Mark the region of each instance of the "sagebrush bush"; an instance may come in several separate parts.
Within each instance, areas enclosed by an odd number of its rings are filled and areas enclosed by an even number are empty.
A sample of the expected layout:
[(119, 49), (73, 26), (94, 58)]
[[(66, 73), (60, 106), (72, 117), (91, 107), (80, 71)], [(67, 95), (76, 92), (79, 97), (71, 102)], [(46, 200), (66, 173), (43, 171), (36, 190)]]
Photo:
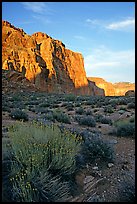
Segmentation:
[(95, 127), (96, 126), (96, 122), (94, 118), (95, 117), (89, 116), (84, 116), (80, 117), (82, 116), (78, 116), (74, 118), (77, 120), (76, 121), (80, 124), (78, 125), (85, 125), (91, 127)]
[(135, 202), (136, 198), (135, 200), (135, 182), (133, 180), (127, 179), (125, 180), (120, 183), (119, 198), (119, 202)]
[(19, 120), (28, 121), (28, 114), (23, 111), (19, 109), (16, 109), (12, 111), (9, 115), (14, 119)]
[(112, 125), (112, 120), (109, 118), (105, 116), (99, 114), (95, 116), (96, 122), (99, 122), (103, 124), (108, 124)]
[(118, 99), (118, 104), (121, 105), (127, 105), (127, 98), (123, 97), (125, 98), (121, 97)]
[(83, 111), (85, 110), (81, 107), (77, 109), (76, 112), (76, 113), (81, 115), (84, 114), (85, 111)]
[(116, 134), (117, 136), (128, 137), (135, 137), (135, 123), (133, 122), (127, 122), (129, 121), (124, 122), (126, 121), (122, 122), (122, 121), (116, 124)]
[(59, 110), (55, 111), (53, 111), (53, 118), (57, 120), (59, 122), (66, 123), (70, 124), (71, 123), (70, 119), (68, 115)]
[[(76, 139), (76, 136), (68, 131), (64, 130), (60, 130), (56, 125), (46, 126), (35, 123), (27, 124), (19, 123), (15, 123), (17, 124), (10, 128), (9, 132), (10, 140), (11, 138), (10, 153), (11, 157), (9, 158), (10, 162), (9, 172), (5, 172), (3, 179), (3, 199), (4, 201), (9, 198), (10, 198), (10, 201), (19, 202), (52, 202), (65, 201), (70, 193), (69, 186), (69, 181), (64, 181), (64, 177), (66, 174), (66, 177), (74, 173), (76, 168), (75, 156), (78, 152), (80, 148), (80, 141)], [(7, 199), (5, 195), (10, 195)], [(6, 188), (6, 186), (10, 186), (10, 188)]]
[(114, 112), (114, 108), (110, 105), (109, 105), (104, 108), (104, 112), (109, 113), (113, 113)]
[(130, 103), (127, 104), (127, 109), (135, 109), (135, 103), (132, 102)]
[(113, 146), (109, 144), (101, 138), (94, 136), (96, 137), (90, 137), (92, 138), (86, 137), (84, 143), (82, 145), (81, 151), (79, 155), (77, 157), (77, 165), (80, 166), (85, 166), (87, 164), (95, 164), (98, 160), (101, 163), (109, 162), (113, 162), (115, 158), (114, 150)]
[(65, 95), (65, 101), (76, 101), (76, 96), (73, 94), (67, 94), (69, 95)]

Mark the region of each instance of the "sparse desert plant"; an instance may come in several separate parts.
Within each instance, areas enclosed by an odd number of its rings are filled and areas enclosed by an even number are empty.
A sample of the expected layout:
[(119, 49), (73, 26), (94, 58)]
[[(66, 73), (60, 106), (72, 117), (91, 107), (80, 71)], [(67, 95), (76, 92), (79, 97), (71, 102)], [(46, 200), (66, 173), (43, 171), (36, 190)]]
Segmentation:
[(38, 106), (41, 107), (49, 107), (50, 105), (50, 103), (46, 102), (42, 103)]
[(99, 122), (103, 124), (108, 124), (112, 125), (112, 120), (109, 118), (105, 116), (99, 114), (95, 116), (96, 123), (97, 122)]
[(121, 98), (118, 98), (118, 104), (121, 105), (127, 105), (127, 98), (123, 97), (119, 97)]
[(11, 111), (10, 107), (4, 104), (2, 104), (2, 111), (6, 111), (10, 113)]
[(91, 127), (95, 127), (96, 126), (96, 122), (93, 116), (82, 116), (84, 117), (79, 116), (78, 118), (78, 116), (75, 118), (76, 120), (79, 124), (80, 125), (85, 125)]
[(119, 194), (119, 202), (135, 202), (135, 185), (134, 181), (127, 180), (122, 182), (121, 182)]
[(132, 102), (130, 103), (127, 104), (127, 109), (135, 109), (135, 103)]
[(59, 110), (55, 111), (53, 111), (53, 118), (57, 120), (59, 122), (65, 123), (69, 123), (70, 124), (71, 123), (70, 119), (68, 115)]
[(65, 95), (65, 101), (76, 101), (76, 96), (73, 94), (67, 94), (69, 95)]
[(12, 111), (9, 115), (14, 119), (19, 120), (28, 121), (28, 114), (23, 111), (19, 109), (16, 109)]
[(77, 109), (76, 112), (76, 113), (80, 115), (84, 114), (84, 109), (81, 107)]
[(114, 108), (110, 105), (109, 105), (104, 108), (104, 112), (109, 113), (113, 113), (114, 112)]
[[(75, 156), (78, 152), (80, 148), (80, 142), (76, 138), (76, 136), (68, 131), (60, 130), (56, 125), (46, 126), (35, 123), (27, 124), (17, 122), (14, 126), (9, 129), (9, 135), (11, 140), (10, 151), (10, 172), (4, 172), (3, 181), (3, 200), (18, 202), (54, 202), (65, 201), (68, 197), (70, 195), (69, 182), (64, 180), (64, 176), (66, 175), (66, 177), (74, 173), (76, 168)], [(6, 186), (10, 186), (10, 188), (6, 188)], [(5, 198), (7, 194), (9, 197)]]
[(135, 137), (135, 123), (134, 122), (132, 123), (128, 121), (120, 121), (116, 123), (116, 134), (117, 136), (126, 137)]
[(66, 109), (69, 111), (73, 111), (74, 110), (74, 106), (72, 102), (68, 102), (66, 105)]
[(88, 115), (93, 115), (92, 111), (89, 109), (87, 110), (86, 110), (85, 114)]
[(80, 162), (84, 167), (87, 164), (95, 164), (98, 160), (100, 163), (107, 162), (113, 162), (115, 158), (114, 150), (112, 145), (110, 145), (105, 141), (98, 137), (94, 137), (88, 138), (88, 136), (82, 145), (81, 152), (77, 158), (78, 161), (77, 164), (78, 165), (80, 166)]
[(121, 106), (119, 109), (119, 110), (123, 110), (126, 111), (126, 107), (125, 106)]
[(129, 121), (129, 122), (134, 123), (135, 121), (135, 115), (131, 117)]

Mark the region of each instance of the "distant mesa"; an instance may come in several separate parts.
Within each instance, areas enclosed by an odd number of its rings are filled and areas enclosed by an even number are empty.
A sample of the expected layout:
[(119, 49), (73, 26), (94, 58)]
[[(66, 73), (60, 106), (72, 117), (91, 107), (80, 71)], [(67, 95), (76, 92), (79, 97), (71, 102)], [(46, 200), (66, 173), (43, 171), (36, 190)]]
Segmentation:
[[(128, 90), (130, 95), (132, 91), (132, 96), (134, 91), (135, 91), (135, 85), (134, 83), (124, 82), (113, 83), (105, 81), (104, 79), (97, 77), (88, 77), (89, 80), (94, 81), (97, 86), (103, 89), (104, 89), (105, 93), (105, 96), (122, 96), (126, 95), (128, 94)], [(126, 93), (127, 91), (127, 94)]]
[(133, 90), (128, 90), (125, 94), (125, 96), (135, 96), (135, 91)]
[[(42, 91), (49, 93), (71, 93), (79, 95), (92, 95), (90, 96), (99, 95), (103, 96), (108, 94), (114, 95), (114, 85), (110, 86), (107, 85), (108, 83), (104, 81), (98, 83), (96, 80), (92, 80), (93, 77), (87, 79), (86, 73), (84, 67), (84, 60), (82, 54), (74, 52), (68, 49), (66, 49), (64, 44), (60, 41), (54, 39), (46, 34), (41, 32), (37, 32), (31, 35), (27, 35), (22, 29), (16, 27), (10, 23), (6, 21), (2, 21), (2, 70), (8, 70), (11, 72), (16, 72), (21, 73), (24, 78), (34, 85), (36, 89)], [(108, 86), (110, 88), (105, 88)]]

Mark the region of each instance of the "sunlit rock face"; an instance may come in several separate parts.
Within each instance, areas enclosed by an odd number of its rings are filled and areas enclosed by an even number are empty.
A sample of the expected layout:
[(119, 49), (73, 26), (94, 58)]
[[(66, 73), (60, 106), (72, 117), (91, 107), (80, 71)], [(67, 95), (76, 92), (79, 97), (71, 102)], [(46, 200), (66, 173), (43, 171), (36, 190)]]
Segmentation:
[(104, 89), (105, 92), (105, 96), (124, 96), (127, 91), (131, 90), (135, 91), (135, 84), (133, 83), (125, 82), (113, 83), (115, 84), (105, 81), (104, 79), (95, 77), (88, 77), (89, 80), (94, 81), (97, 86), (103, 89)]
[(112, 83), (108, 82), (101, 78), (93, 77), (88, 77), (89, 80), (94, 81), (97, 86), (103, 89), (104, 89), (105, 93), (105, 96), (115, 96), (115, 88), (114, 88)]
[[(113, 84), (115, 89), (115, 94), (118, 95), (128, 95), (128, 94), (131, 95), (135, 95), (135, 84), (134, 83), (124, 82), (118, 82), (120, 83), (115, 83)], [(126, 93), (127, 91), (127, 94)]]
[(22, 29), (17, 28), (6, 21), (2, 21), (2, 69), (14, 71), (22, 72), (25, 77), (34, 84), (41, 90), (46, 92), (65, 93), (72, 93), (84, 95), (100, 95), (104, 95), (104, 91), (96, 86), (94, 83), (89, 83), (88, 79), (87, 79), (84, 67), (84, 60), (81, 54), (72, 51), (65, 48), (65, 45), (60, 41), (52, 38), (46, 34), (39, 32), (35, 33), (31, 36), (26, 34)]

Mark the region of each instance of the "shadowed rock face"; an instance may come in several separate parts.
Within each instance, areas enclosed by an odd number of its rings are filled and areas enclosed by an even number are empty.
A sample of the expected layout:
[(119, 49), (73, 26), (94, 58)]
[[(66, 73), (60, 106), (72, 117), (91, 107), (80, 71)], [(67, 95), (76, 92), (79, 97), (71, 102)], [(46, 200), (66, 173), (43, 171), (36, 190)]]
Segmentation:
[(28, 80), (35, 84), (35, 86), (41, 90), (41, 91), (57, 93), (72, 93), (86, 95), (100, 95), (104, 95), (104, 91), (96, 87), (95, 83), (90, 83), (87, 78), (84, 67), (84, 61), (82, 55), (74, 52), (65, 48), (65, 45), (61, 41), (52, 39), (51, 37), (46, 34), (39, 32), (35, 33), (30, 36), (26, 34), (23, 30), (15, 27), (8, 22), (4, 21), (2, 23), (2, 69), (11, 70), (11, 71), (15, 70), (23, 73)]
[(132, 90), (135, 91), (135, 84), (133, 83), (124, 82), (114, 83), (115, 84), (105, 81), (104, 79), (96, 77), (89, 77), (87, 78), (93, 82), (94, 81), (97, 86), (103, 89), (104, 89), (105, 93), (105, 96), (124, 96), (125, 94), (128, 90)]

